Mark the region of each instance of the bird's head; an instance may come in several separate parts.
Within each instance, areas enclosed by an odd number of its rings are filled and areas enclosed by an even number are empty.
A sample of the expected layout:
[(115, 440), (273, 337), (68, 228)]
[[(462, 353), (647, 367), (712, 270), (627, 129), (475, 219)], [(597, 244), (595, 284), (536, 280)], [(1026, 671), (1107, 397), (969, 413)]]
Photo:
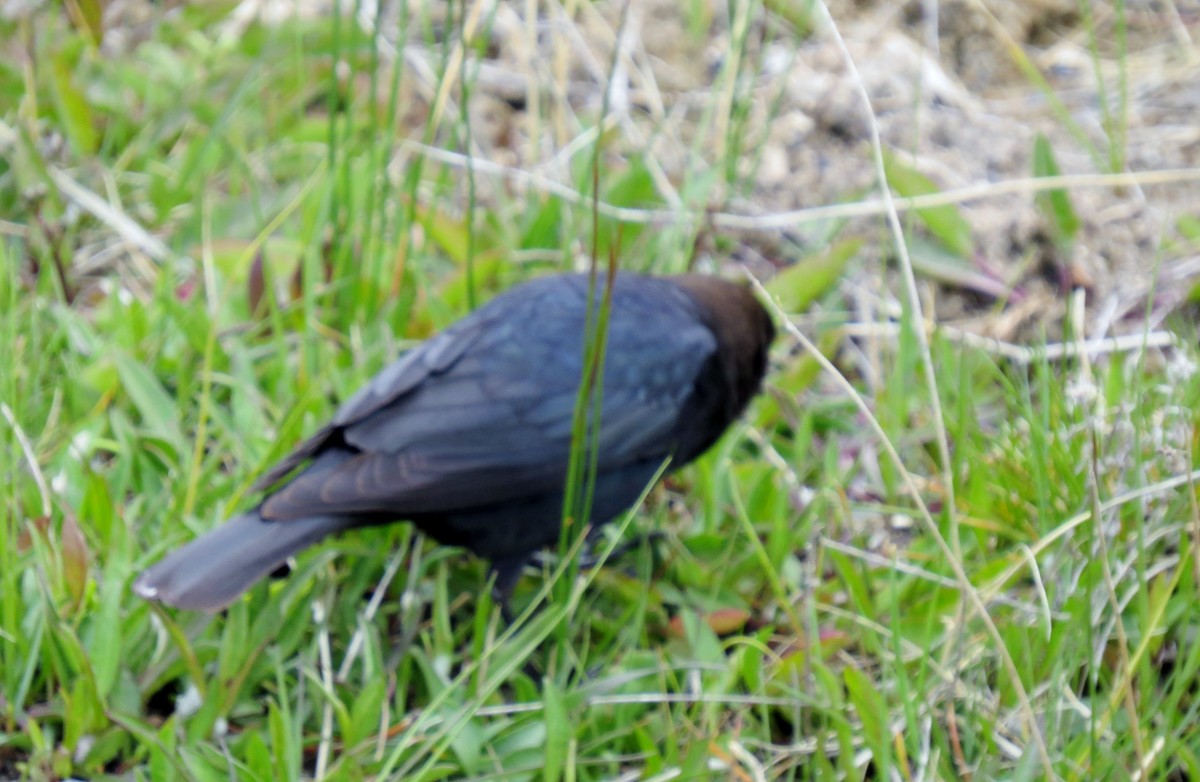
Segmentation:
[(718, 357), (731, 392), (731, 406), (739, 413), (758, 391), (767, 368), (768, 352), (775, 335), (775, 329), (768, 312), (746, 285), (705, 275), (686, 274), (672, 278), (697, 304), (702, 319), (715, 336), (718, 343)]

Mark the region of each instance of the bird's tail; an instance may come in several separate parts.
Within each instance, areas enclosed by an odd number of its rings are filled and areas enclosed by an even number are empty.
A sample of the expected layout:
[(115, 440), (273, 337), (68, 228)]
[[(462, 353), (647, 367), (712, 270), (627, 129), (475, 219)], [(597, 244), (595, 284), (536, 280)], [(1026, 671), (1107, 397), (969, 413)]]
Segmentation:
[(255, 510), (235, 517), (219, 527), (172, 552), (140, 575), (133, 585), (134, 592), (144, 598), (187, 610), (219, 611), (259, 580), (282, 565), (287, 558), (333, 533), (355, 526), (348, 517), (318, 516), (286, 521), (266, 521)]

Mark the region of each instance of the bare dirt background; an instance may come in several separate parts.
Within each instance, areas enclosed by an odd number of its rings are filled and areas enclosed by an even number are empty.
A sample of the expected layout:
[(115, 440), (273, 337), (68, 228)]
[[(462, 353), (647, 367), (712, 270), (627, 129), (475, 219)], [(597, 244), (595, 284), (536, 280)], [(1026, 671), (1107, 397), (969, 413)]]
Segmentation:
[[(1080, 5), (1072, 0), (958, 0), (896, 4), (839, 0), (827, 6), (858, 71), (853, 74), (817, 10), (804, 2), (780, 2), (731, 20), (723, 3), (688, 5), (665, 0), (551, 6), (532, 17), (521, 7), (483, 2), (463, 7), (358, 8), (357, 21), (372, 33), (378, 18), (383, 51), (406, 60), (400, 103), (412, 135), (455, 109), (456, 90), (443, 90), (439, 53), (422, 42), (422, 33), (465, 29), (475, 45), (464, 66), (473, 76), (469, 105), (473, 156), (507, 171), (508, 193), (480, 187), (482, 203), (502, 201), (528, 185), (541, 190), (569, 181), (568, 162), (588, 141), (573, 119), (597, 113), (609, 83), (609, 155), (645, 150), (657, 168), (657, 187), (667, 203), (760, 219), (761, 229), (714, 221), (714, 231), (738, 238), (734, 258), (766, 274), (820, 244), (824, 224), (781, 213), (879, 197), (869, 114), (858, 88), (866, 88), (884, 146), (899, 154), (943, 191), (1030, 178), (1035, 137), (1048, 139), (1063, 174), (1089, 175), (1115, 163), (1118, 172), (1195, 169), (1200, 152), (1200, 64), (1193, 38), (1200, 27), (1200, 3), (1131, 2), (1122, 18), (1107, 4)], [(1082, 223), (1076, 242), (1057, 243), (1032, 190), (988, 194), (960, 204), (975, 241), (975, 258), (958, 270), (914, 252), (917, 268), (936, 283), (932, 300), (939, 321), (1006, 342), (1061, 336), (1066, 291), (1086, 289), (1091, 338), (1143, 328), (1150, 293), (1151, 328), (1187, 300), (1200, 265), (1195, 242), (1178, 234), (1179, 220), (1200, 214), (1200, 184), (1194, 170), (1175, 182), (1072, 187), (1069, 198)], [(720, 150), (729, 127), (701, 122), (710, 107), (748, 98), (751, 107), (740, 129), (738, 173), (749, 186), (730, 193), (717, 186), (702, 205), (679, 200), (680, 183), (719, 163), (696, 159), (696, 149)], [(873, 300), (883, 311), (857, 313), (872, 319), (894, 314), (884, 262), (895, 253), (881, 217), (858, 218), (850, 231), (867, 239), (864, 259), (849, 280), (857, 305)], [(238, 35), (254, 21), (332, 15), (334, 3), (254, 0), (241, 4), (227, 23), (227, 35)], [(110, 7), (105, 47), (127, 48), (147, 36), (161, 7), (130, 2)], [(738, 56), (737, 95), (714, 95), (715, 75)], [(802, 44), (787, 23), (815, 28)], [(1019, 62), (1022, 57), (1046, 80), (1041, 88)], [(1105, 100), (1119, 124), (1106, 127)]]
[[(708, 208), (763, 217), (877, 196), (869, 114), (858, 93), (858, 79), (869, 95), (884, 145), (901, 153), (942, 190), (1029, 178), (1036, 135), (1047, 137), (1064, 174), (1097, 174), (1097, 162), (1054, 110), (1058, 100), (1100, 155), (1114, 143), (1128, 172), (1196, 168), (1200, 153), (1200, 63), (1192, 37), (1200, 26), (1200, 3), (1129, 3), (1123, 52), (1118, 18), (1107, 4), (1094, 5), (1090, 25), (1072, 0), (911, 3), (834, 2), (828, 7), (858, 71), (849, 73), (838, 45), (820, 29), (802, 45), (777, 31), (778, 17), (722, 18), (722, 4), (712, 4), (710, 35), (695, 36), (679, 2), (650, 0), (585, 6), (574, 17), (540, 22), (535, 32), (507, 6), (488, 7), (495, 19), (470, 106), (477, 155), (507, 167), (557, 179), (563, 174), (557, 151), (576, 143), (565, 122), (531, 122), (530, 95), (540, 91), (552, 117), (596, 110), (618, 47), (610, 109), (621, 134), (614, 147), (645, 145), (661, 168), (660, 188), (670, 203), (673, 188), (699, 165), (691, 152), (700, 114), (713, 102), (713, 77), (731, 55), (731, 41), (744, 28), (746, 45), (738, 54), (751, 64), (737, 84), (753, 101), (746, 123), (739, 170), (753, 185), (743, 192), (718, 193)], [(1149, 293), (1156, 290), (1151, 319), (1158, 322), (1189, 296), (1200, 259), (1175, 231), (1180, 217), (1200, 214), (1200, 182), (1191, 180), (1166, 185), (1073, 188), (1070, 197), (1083, 224), (1077, 242), (1057, 244), (1032, 191), (989, 195), (960, 205), (976, 241), (973, 274), (948, 279), (931, 263), (929, 276), (942, 279), (934, 300), (939, 320), (997, 339), (1022, 341), (1060, 334), (1067, 291), (1081, 286), (1088, 293), (1090, 337), (1140, 329)], [(754, 266), (785, 263), (813, 242), (803, 221), (782, 230), (764, 220), (768, 228), (741, 231), (737, 259)], [(412, 75), (403, 86), (413, 125), (426, 121), (436, 92), (427, 54), (407, 46)], [(890, 289), (882, 263), (860, 264), (850, 283), (886, 303)], [(868, 239), (867, 258), (886, 259), (894, 252), (877, 216), (851, 229)], [(1127, 78), (1124, 138), (1105, 128), (1102, 100), (1119, 112), (1121, 70)], [(1017, 46), (1047, 80), (1050, 96), (1023, 72), (1011, 48)], [(273, 10), (247, 4), (244, 18)]]

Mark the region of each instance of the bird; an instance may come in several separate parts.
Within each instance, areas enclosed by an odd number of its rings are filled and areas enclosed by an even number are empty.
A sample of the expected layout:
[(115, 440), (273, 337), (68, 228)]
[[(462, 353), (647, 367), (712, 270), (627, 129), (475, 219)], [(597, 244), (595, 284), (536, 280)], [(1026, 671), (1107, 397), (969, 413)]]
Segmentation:
[(170, 553), (141, 573), (132, 586), (138, 596), (184, 610), (218, 612), (297, 553), (336, 532), (406, 520), (441, 544), (461, 547), (490, 562), (495, 593), (505, 602), (529, 558), (560, 539), (577, 400), (585, 375), (585, 347), (606, 285), (610, 301), (602, 368), (597, 371), (598, 422), (588, 443), (594, 454), (595, 484), (587, 519), (600, 526), (633, 506), (656, 475), (688, 464), (712, 446), (761, 389), (775, 330), (770, 315), (746, 285), (709, 275), (653, 276), (621, 271), (607, 279), (582, 273), (545, 276), (509, 289), (388, 365), (339, 407), (333, 418), (259, 479), (254, 490), (263, 494), (258, 504)]

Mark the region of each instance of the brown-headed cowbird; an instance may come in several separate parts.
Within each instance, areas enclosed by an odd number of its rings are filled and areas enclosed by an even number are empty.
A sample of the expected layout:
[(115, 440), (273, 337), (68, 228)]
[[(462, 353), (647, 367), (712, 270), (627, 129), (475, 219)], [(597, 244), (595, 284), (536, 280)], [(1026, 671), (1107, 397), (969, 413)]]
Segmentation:
[[(505, 595), (530, 555), (559, 539), (576, 404), (584, 368), (589, 281), (584, 275), (541, 278), (506, 292), (388, 366), (340, 408), (332, 420), (260, 480), (266, 494), (260, 505), (171, 553), (140, 576), (133, 587), (140, 596), (185, 609), (217, 611), (298, 551), (337, 531), (407, 519), (440, 543), (461, 546), (491, 561), (499, 594)], [(602, 377), (591, 522), (604, 523), (630, 507), (667, 460), (672, 470), (691, 461), (712, 445), (759, 389), (775, 330), (766, 311), (746, 287), (708, 276), (688, 275), (664, 278), (618, 273), (613, 284)], [(592, 294), (599, 301), (603, 279)]]

